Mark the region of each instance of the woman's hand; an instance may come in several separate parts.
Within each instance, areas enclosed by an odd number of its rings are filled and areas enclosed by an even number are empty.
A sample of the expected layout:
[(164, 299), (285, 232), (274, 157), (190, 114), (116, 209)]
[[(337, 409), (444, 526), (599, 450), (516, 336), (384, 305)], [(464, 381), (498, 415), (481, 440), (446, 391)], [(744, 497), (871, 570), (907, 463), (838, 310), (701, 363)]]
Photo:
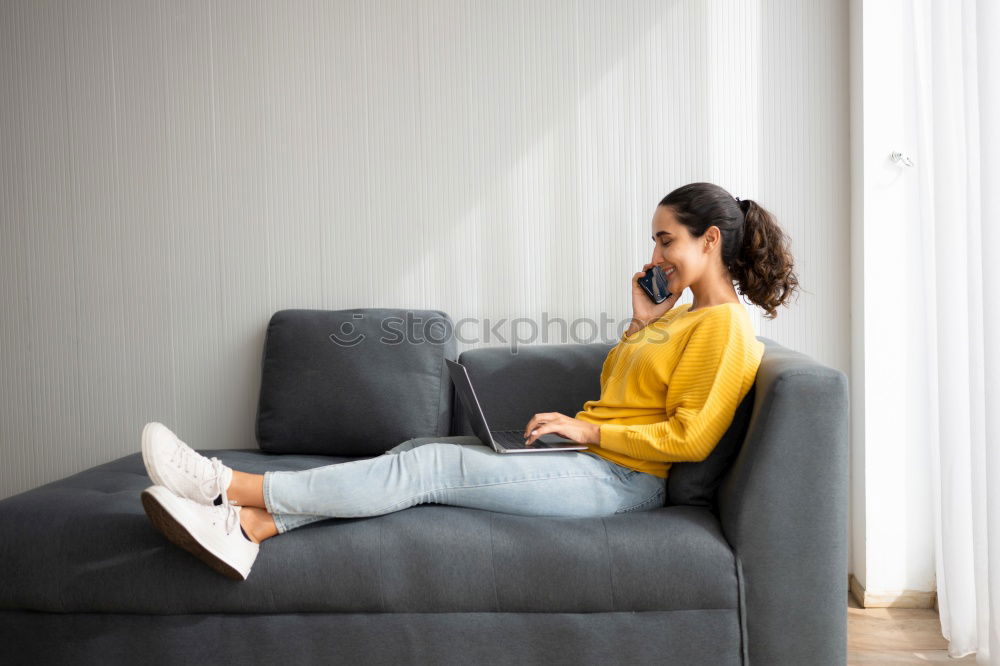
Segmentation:
[(633, 320), (627, 329), (629, 333), (634, 333), (659, 318), (673, 307), (683, 290), (679, 289), (676, 293), (672, 293), (666, 300), (659, 304), (654, 304), (638, 281), (648, 269), (656, 264), (646, 263), (641, 270), (632, 276), (632, 294)]
[(598, 425), (570, 417), (560, 413), (539, 413), (534, 415), (525, 428), (526, 445), (531, 445), (539, 436), (549, 433), (554, 433), (581, 444), (598, 444), (600, 439), (600, 431)]

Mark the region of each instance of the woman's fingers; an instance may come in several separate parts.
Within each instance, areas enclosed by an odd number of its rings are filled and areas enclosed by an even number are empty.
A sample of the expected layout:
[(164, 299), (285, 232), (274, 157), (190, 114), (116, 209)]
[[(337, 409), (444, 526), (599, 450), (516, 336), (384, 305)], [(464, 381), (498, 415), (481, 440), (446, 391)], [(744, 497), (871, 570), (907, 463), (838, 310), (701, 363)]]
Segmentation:
[(540, 425), (548, 422), (562, 415), (558, 413), (539, 413), (534, 415), (525, 428), (524, 436), (525, 438), (529, 437), (532, 431)]
[(642, 270), (639, 271), (633, 275), (633, 281), (634, 281), (641, 277), (645, 274), (647, 270), (655, 265), (654, 263), (648, 263), (643, 266)]
[(539, 426), (530, 431), (531, 435), (526, 438), (526, 445), (530, 445), (542, 435), (554, 431), (555, 429), (554, 425), (548, 422), (547, 424)]

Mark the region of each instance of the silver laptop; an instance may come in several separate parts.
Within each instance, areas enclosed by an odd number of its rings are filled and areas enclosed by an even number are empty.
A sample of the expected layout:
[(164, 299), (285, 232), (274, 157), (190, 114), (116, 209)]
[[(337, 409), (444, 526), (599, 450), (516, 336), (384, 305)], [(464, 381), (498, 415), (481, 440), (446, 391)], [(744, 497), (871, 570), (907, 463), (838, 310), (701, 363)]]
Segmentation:
[(497, 453), (526, 453), (542, 451), (576, 451), (588, 449), (587, 445), (578, 443), (553, 433), (547, 433), (540, 436), (529, 446), (525, 446), (524, 430), (490, 430), (473, 388), (465, 366), (449, 359), (445, 359), (453, 382), (467, 413), (475, 435), (485, 444), (490, 445)]

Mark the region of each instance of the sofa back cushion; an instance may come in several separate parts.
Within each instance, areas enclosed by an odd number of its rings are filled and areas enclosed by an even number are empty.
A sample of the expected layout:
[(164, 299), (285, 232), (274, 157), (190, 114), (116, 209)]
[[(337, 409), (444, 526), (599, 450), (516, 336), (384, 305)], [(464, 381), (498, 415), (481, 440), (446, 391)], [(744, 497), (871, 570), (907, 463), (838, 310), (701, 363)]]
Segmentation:
[[(536, 412), (560, 412), (573, 417), (585, 402), (600, 396), (600, 375), (604, 360), (613, 346), (602, 343), (565, 343), (547, 345), (519, 345), (515, 354), (507, 347), (482, 347), (464, 351), (458, 359), (465, 367), (491, 430), (522, 429)], [(474, 435), (465, 409), (456, 393), (453, 398), (452, 435)]]
[[(531, 417), (538, 412), (559, 412), (572, 417), (582, 408), (584, 402), (600, 397), (600, 376), (604, 361), (613, 346), (605, 343), (519, 346), (516, 355), (504, 347), (489, 347), (467, 350), (460, 355), (459, 362), (465, 365), (491, 430), (523, 428)], [(755, 398), (756, 389), (752, 388), (738, 408), (732, 423), (710, 455), (704, 461), (673, 464), (668, 473), (666, 505), (714, 506), (717, 488), (742, 446)], [(472, 429), (463, 406), (457, 396), (453, 396), (451, 433), (455, 435), (473, 435)]]
[(456, 346), (451, 318), (443, 311), (381, 308), (359, 308), (342, 310), (285, 309), (273, 314), (268, 324), (264, 343), (260, 392), (256, 418), (256, 438), (259, 447), (266, 452), (347, 456), (377, 456), (403, 441), (418, 436), (447, 435), (451, 417), (452, 390), (444, 359), (456, 359)]

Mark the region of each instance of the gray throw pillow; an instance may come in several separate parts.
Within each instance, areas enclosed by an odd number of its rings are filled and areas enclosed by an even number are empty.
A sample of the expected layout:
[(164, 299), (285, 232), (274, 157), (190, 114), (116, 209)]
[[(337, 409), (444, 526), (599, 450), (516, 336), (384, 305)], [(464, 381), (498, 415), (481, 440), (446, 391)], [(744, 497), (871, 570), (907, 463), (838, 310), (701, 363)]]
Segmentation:
[(716, 446), (705, 460), (698, 462), (673, 463), (668, 472), (667, 495), (667, 505), (690, 505), (714, 508), (717, 488), (739, 452), (746, 435), (755, 400), (756, 388), (755, 383), (737, 408), (732, 422)]
[(377, 308), (362, 308), (336, 311), (291, 309), (275, 312), (268, 325), (263, 350), (260, 393), (256, 419), (256, 436), (259, 447), (266, 452), (344, 456), (375, 456), (412, 437), (447, 435), (451, 417), (451, 385), (444, 358), (456, 359), (456, 344), (451, 319), (443, 311)]

